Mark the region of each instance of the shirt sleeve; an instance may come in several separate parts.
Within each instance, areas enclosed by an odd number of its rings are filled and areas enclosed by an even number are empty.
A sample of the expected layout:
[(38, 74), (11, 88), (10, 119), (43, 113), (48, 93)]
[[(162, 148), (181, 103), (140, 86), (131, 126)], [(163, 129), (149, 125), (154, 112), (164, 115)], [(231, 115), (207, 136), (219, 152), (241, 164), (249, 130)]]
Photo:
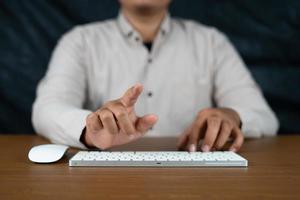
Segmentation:
[(240, 116), (242, 123), (242, 130), (246, 138), (247, 137), (255, 137), (275, 135), (278, 129), (279, 125), (277, 118), (264, 98), (263, 94), (251, 75), (251, 74), (234, 48), (229, 41), (223, 34), (216, 30), (214, 32), (212, 39), (213, 52), (214, 56), (213, 61), (214, 70), (213, 74), (214, 86), (214, 98), (215, 102), (218, 107), (226, 107), (234, 109)]
[(80, 142), (80, 138), (83, 128), (84, 130), (87, 115), (92, 111), (83, 109), (86, 97), (87, 84), (86, 77), (87, 72), (86, 67), (83, 61), (85, 50), (82, 36), (79, 28), (76, 28), (64, 35), (60, 40), (54, 51), (45, 76), (40, 82), (38, 86), (36, 99), (33, 105), (32, 121), (36, 132), (56, 143), (69, 145), (74, 147), (85, 148), (85, 146)]

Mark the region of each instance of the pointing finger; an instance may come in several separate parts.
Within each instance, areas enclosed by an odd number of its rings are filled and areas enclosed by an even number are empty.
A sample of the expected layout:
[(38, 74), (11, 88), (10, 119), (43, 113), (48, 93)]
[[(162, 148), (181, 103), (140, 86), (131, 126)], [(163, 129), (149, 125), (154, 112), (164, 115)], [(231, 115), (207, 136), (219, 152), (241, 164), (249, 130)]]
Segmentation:
[(123, 106), (129, 107), (134, 106), (134, 105), (136, 102), (143, 89), (143, 88), (142, 84), (138, 83), (137, 84), (127, 90), (123, 96), (121, 98), (121, 102), (125, 105)]
[(135, 133), (135, 128), (133, 124), (129, 118), (128, 114), (125, 107), (120, 103), (116, 103), (114, 104), (108, 104), (107, 107), (113, 114), (115, 117), (117, 121), (117, 125), (119, 125), (120, 129), (125, 133), (129, 135), (131, 135)]

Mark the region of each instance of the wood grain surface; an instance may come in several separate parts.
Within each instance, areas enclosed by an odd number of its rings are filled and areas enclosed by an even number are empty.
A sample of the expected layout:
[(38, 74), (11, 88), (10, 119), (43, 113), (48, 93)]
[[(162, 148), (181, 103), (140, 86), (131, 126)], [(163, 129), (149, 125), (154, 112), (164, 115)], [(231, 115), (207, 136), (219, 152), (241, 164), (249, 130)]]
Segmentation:
[[(249, 168), (158, 168), (108, 167), (104, 168), (98, 167), (68, 167), (68, 161), (77, 150), (71, 148), (64, 158), (55, 164), (36, 164), (29, 161), (27, 155), (32, 146), (50, 142), (38, 136), (18, 135), (0, 135), (0, 199), (87, 199), (120, 199), (124, 200), (131, 199), (246, 199), (300, 199), (300, 136), (282, 136), (252, 140), (246, 140), (240, 154), (249, 160)], [(145, 138), (132, 144), (114, 149), (115, 150), (175, 150), (176, 138)]]

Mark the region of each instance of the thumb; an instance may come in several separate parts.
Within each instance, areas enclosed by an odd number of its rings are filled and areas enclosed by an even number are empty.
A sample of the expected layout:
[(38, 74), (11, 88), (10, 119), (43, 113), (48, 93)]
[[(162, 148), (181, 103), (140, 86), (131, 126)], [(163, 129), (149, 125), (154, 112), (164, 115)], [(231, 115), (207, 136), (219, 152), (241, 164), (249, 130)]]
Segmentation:
[(134, 105), (136, 102), (139, 96), (142, 92), (143, 88), (142, 84), (138, 83), (133, 86), (134, 87), (129, 88), (121, 98), (122, 99), (120, 99), (123, 104), (125, 107), (129, 107), (134, 106)]
[(138, 132), (145, 133), (147, 131), (158, 121), (158, 117), (155, 115), (153, 114), (149, 114), (142, 117), (139, 117), (136, 123), (136, 129)]

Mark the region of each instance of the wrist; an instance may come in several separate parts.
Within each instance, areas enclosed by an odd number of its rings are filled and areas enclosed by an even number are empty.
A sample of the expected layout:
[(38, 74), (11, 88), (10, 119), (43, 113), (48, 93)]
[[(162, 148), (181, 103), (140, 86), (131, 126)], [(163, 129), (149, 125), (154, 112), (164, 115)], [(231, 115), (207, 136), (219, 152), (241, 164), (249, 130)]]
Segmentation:
[(239, 114), (238, 113), (238, 112), (231, 108), (225, 108), (227, 111), (232, 117), (232, 118), (235, 122), (240, 129), (242, 125), (242, 122)]

